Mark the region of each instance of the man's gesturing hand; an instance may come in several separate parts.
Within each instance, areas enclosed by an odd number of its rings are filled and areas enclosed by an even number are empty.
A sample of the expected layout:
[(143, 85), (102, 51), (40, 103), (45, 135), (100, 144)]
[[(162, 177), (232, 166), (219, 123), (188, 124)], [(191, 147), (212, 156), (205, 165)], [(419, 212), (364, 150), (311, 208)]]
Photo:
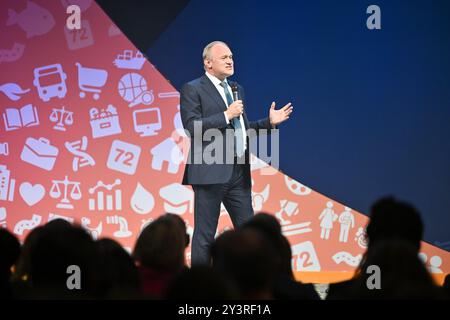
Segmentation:
[(288, 119), (293, 110), (293, 106), (289, 103), (287, 104), (282, 108), (278, 110), (275, 110), (275, 102), (272, 102), (269, 113), (270, 124), (273, 126), (276, 126), (280, 124)]
[(243, 104), (242, 100), (237, 100), (231, 104), (228, 108), (226, 112), (226, 113), (228, 120), (232, 120), (233, 118), (238, 117), (243, 113)]

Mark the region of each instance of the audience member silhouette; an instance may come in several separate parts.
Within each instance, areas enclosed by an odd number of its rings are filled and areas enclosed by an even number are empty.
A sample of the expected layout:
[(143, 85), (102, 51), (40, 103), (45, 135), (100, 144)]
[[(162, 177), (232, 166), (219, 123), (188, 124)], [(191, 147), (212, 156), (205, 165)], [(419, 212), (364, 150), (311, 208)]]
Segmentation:
[[(358, 276), (348, 294), (347, 298), (360, 299), (436, 299), (443, 298), (443, 292), (435, 284), (431, 276), (423, 263), (418, 256), (417, 247), (407, 240), (400, 238), (392, 238), (377, 241), (367, 253), (363, 262), (360, 266), (358, 272)], [(377, 266), (379, 269), (379, 279), (376, 279), (374, 275), (375, 271), (371, 270), (369, 266)], [(373, 287), (378, 280), (379, 288)]]
[(17, 261), (19, 257), (21, 248), (18, 239), (6, 229), (0, 228), (0, 299), (12, 299), (13, 297), (11, 282), (11, 270)]
[[(413, 281), (410, 285), (411, 289), (427, 286), (432, 288), (433, 284), (427, 271), (422, 269), (423, 264), (418, 257), (424, 227), (419, 212), (411, 205), (397, 200), (392, 197), (387, 197), (379, 200), (371, 207), (370, 218), (366, 231), (368, 242), (368, 247), (358, 268), (353, 279), (330, 285), (328, 291), (327, 299), (390, 298), (412, 298), (415, 293), (408, 293), (406, 287), (401, 287), (395, 292), (390, 288), (396, 285), (395, 278), (400, 284), (405, 278)], [(368, 265), (381, 263), (385, 269), (381, 269), (381, 274), (385, 288), (370, 290), (365, 281), (368, 275), (366, 272)], [(405, 266), (397, 258), (402, 257), (411, 263), (411, 270), (403, 270), (399, 267)], [(425, 292), (431, 294), (430, 298), (434, 298), (435, 287)], [(411, 278), (408, 273), (412, 273), (416, 276)], [(398, 268), (390, 264), (398, 263)], [(406, 250), (399, 253), (402, 249)]]
[(450, 299), (450, 274), (447, 274), (445, 277), (443, 285), (443, 288), (446, 295), (447, 299)]
[(304, 284), (296, 280), (292, 268), (292, 253), (290, 244), (286, 237), (281, 233), (281, 226), (277, 219), (272, 215), (262, 212), (257, 214), (242, 227), (245, 229), (254, 229), (263, 232), (274, 248), (274, 261), (276, 262), (275, 277), (273, 292), (274, 298), (286, 300), (290, 299), (303, 300), (320, 300), (320, 299), (312, 284)]
[(140, 297), (139, 292), (139, 276), (137, 268), (130, 254), (116, 241), (108, 238), (104, 238), (97, 241), (96, 242), (98, 279), (96, 297), (107, 299), (136, 299)]
[(179, 222), (171, 215), (162, 215), (143, 229), (137, 240), (133, 253), (133, 257), (138, 266), (140, 275), (141, 291), (145, 296), (158, 299), (163, 297), (170, 282), (173, 278), (185, 268), (186, 233)]
[(213, 268), (233, 280), (236, 284), (241, 298), (246, 299), (273, 299), (273, 287), (275, 279), (275, 270), (277, 266), (276, 257), (273, 246), (263, 233), (253, 229), (248, 228), (239, 230), (229, 230), (220, 235), (212, 245), (210, 249), (210, 255)]
[[(96, 252), (93, 240), (85, 230), (78, 226), (73, 226), (66, 221), (60, 219), (52, 221), (45, 225), (38, 235), (37, 240), (32, 246), (30, 254), (30, 279), (32, 286), (31, 298), (54, 299), (95, 298), (96, 277), (95, 265)], [(76, 268), (83, 274), (79, 278), (79, 287), (75, 275), (77, 272), (71, 266)], [(74, 275), (73, 282), (69, 279), (70, 275)]]

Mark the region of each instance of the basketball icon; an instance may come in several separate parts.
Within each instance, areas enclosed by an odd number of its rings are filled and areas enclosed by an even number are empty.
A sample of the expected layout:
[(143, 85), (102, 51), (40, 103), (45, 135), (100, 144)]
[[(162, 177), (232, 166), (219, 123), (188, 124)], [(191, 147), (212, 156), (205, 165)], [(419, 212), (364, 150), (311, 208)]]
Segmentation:
[(139, 74), (135, 73), (128, 73), (123, 76), (119, 81), (118, 86), (118, 90), (120, 95), (125, 101), (129, 102), (129, 107), (132, 107), (141, 103), (148, 105), (152, 103), (154, 99), (152, 91), (148, 91), (147, 83), (145, 79)]

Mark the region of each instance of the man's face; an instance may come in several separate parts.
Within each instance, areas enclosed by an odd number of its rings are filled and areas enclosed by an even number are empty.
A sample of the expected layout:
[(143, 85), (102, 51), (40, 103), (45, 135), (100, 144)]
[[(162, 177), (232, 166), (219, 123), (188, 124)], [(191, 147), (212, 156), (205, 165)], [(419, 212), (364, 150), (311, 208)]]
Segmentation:
[(205, 59), (204, 63), (208, 72), (216, 77), (221, 80), (223, 80), (228, 77), (234, 74), (234, 69), (233, 56), (231, 50), (226, 46), (222, 44), (216, 44), (211, 48), (210, 53), (210, 59)]

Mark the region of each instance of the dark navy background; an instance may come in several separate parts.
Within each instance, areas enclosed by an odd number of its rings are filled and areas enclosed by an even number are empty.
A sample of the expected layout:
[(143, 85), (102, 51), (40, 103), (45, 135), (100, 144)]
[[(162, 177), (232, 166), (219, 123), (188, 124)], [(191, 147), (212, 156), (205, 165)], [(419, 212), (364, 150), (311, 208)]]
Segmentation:
[[(280, 170), (323, 194), (367, 214), (372, 203), (381, 196), (392, 195), (414, 204), (422, 213), (426, 225), (425, 239), (448, 249), (449, 234), (450, 214), (450, 1), (441, 0), (335, 1), (331, 0), (285, 1), (209, 1), (191, 0), (187, 5), (152, 45), (147, 52), (149, 59), (178, 90), (184, 82), (203, 75), (201, 54), (204, 46), (212, 40), (223, 40), (229, 44), (235, 56), (235, 74), (232, 78), (245, 86), (248, 103), (245, 108), (251, 120), (267, 116), (271, 101), (276, 101), (278, 108), (290, 101), (294, 106), (294, 116), (281, 127)], [(380, 5), (382, 29), (373, 31), (366, 28), (366, 8), (372, 4)]]

